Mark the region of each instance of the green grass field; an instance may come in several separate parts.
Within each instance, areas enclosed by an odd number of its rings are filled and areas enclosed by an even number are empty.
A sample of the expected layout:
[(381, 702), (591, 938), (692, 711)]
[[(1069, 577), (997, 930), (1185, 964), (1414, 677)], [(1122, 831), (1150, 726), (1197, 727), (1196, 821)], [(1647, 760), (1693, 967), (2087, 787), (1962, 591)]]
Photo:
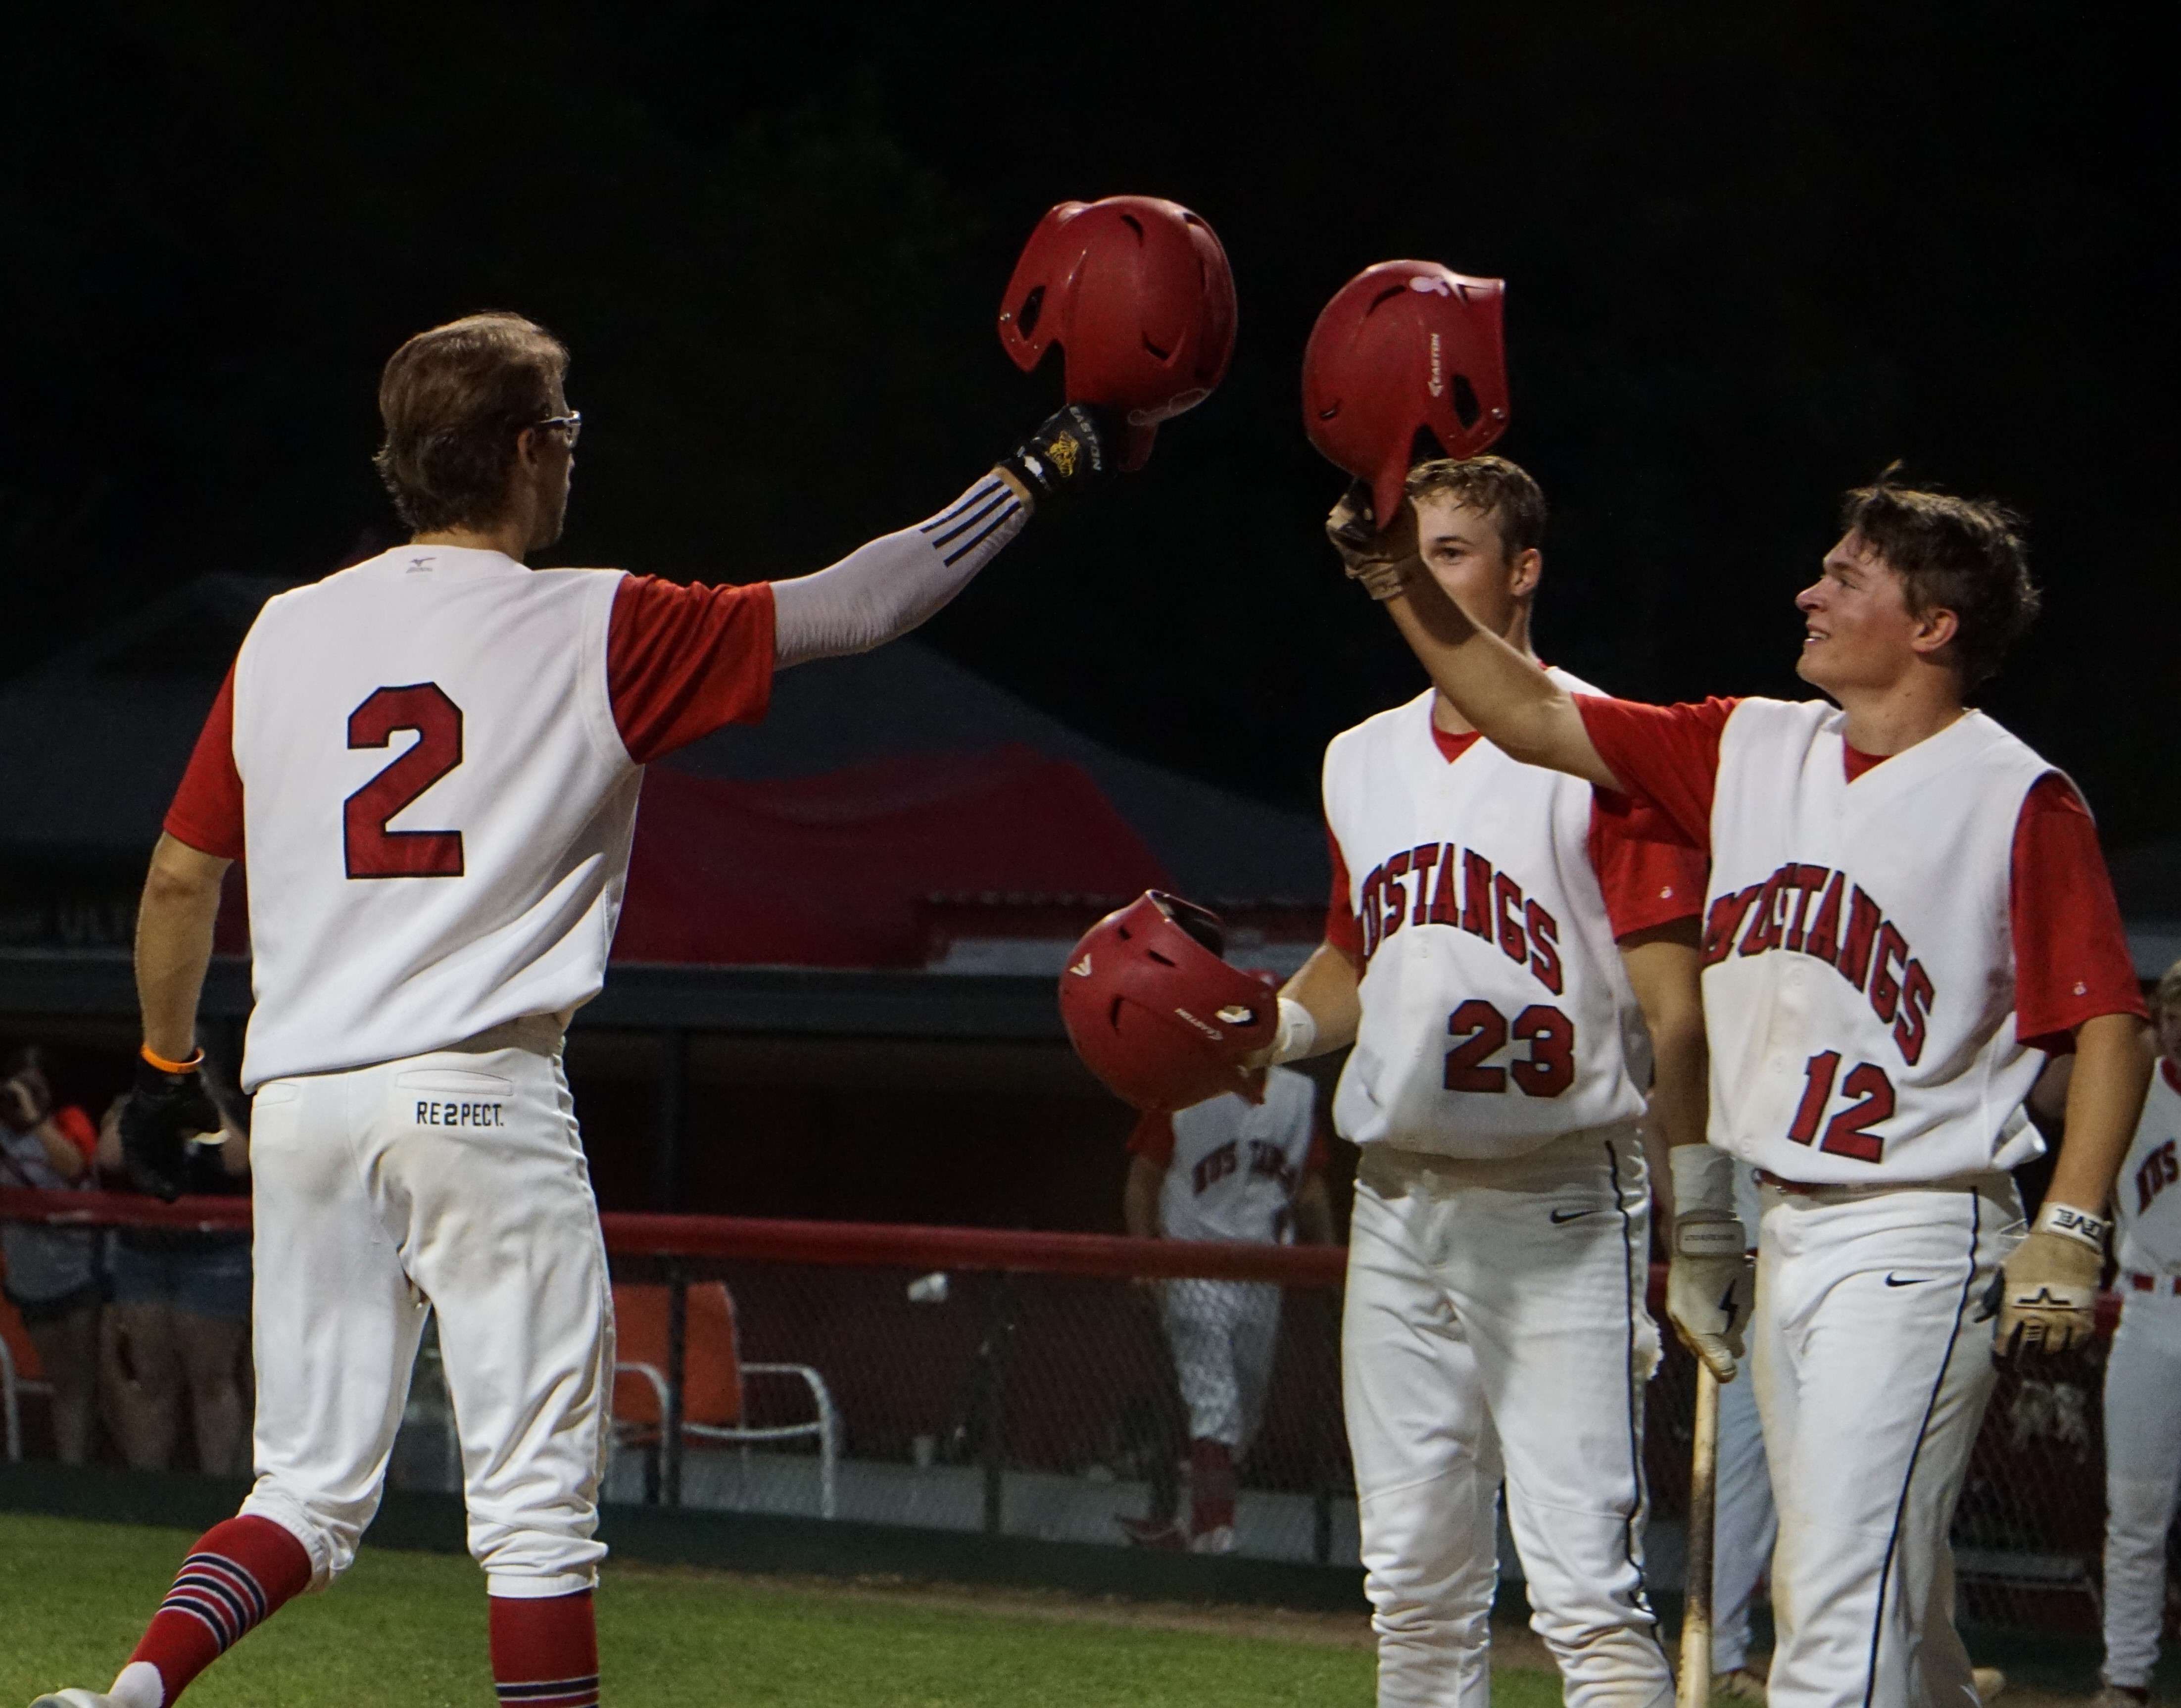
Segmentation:
[[(1254, 1611), (1226, 1631), (1217, 1617), (1163, 1621), (1083, 1600), (985, 1606), (969, 1595), (887, 1592), (609, 1565), (598, 1600), (605, 1701), (697, 1708), (1220, 1708), (1279, 1705), (1364, 1708), (1372, 1700), (1372, 1655), (1362, 1647), (1278, 1634), (1278, 1615)], [(431, 1708), (490, 1703), (482, 1577), (465, 1557), (369, 1550), (331, 1594), (298, 1600), (221, 1661), (188, 1695), (193, 1708)], [(126, 1655), (193, 1537), (186, 1532), (0, 1514), (0, 1708), (22, 1708), (38, 1692), (68, 1683), (103, 1688)], [(1494, 1700), (1504, 1708), (1542, 1708), (1560, 1700), (1556, 1678), (1512, 1669), (1500, 1674)]]

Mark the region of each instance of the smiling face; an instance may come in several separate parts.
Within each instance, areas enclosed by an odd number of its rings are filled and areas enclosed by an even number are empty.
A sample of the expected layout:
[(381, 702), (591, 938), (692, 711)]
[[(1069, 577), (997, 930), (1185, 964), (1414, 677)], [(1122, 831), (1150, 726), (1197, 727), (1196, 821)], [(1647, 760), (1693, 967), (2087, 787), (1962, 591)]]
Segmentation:
[(1508, 553), (1494, 515), (1446, 494), (1432, 494), (1415, 502), (1421, 557), (1435, 580), (1474, 622), (1506, 638), (1527, 610), (1541, 575), (1542, 555), (1535, 549)]
[(1905, 584), (1886, 561), (1857, 535), (1850, 533), (1826, 553), (1819, 579), (1797, 596), (1796, 603), (1805, 616), (1805, 635), (1797, 668), (1799, 676), (1836, 699), (1844, 692), (1886, 689), (1897, 684), (1920, 663), (1932, 661), (1955, 633), (1955, 613), (1940, 609), (1918, 613), (1911, 609)]

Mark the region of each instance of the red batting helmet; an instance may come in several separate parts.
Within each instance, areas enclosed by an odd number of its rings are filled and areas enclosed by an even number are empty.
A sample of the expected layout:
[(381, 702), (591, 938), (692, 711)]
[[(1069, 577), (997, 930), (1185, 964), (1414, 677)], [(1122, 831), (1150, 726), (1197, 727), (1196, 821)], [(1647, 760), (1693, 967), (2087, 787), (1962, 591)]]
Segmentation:
[(1304, 423), (1312, 444), (1333, 463), (1372, 484), (1374, 515), (1382, 526), (1393, 517), (1409, 468), (1431, 453), (1418, 444), (1428, 434), (1445, 456), (1479, 455), (1499, 436), (1510, 418), (1503, 338), (1504, 280), (1466, 277), (1434, 263), (1403, 260), (1379, 263), (1356, 275), (1329, 301), (1315, 323), (1304, 358)]
[(1232, 966), (1220, 957), (1224, 938), (1217, 915), (1176, 897), (1149, 891), (1140, 900), (1102, 919), (1078, 943), (1060, 981), (1059, 1004), (1063, 1022), (1079, 1058), (1110, 1090), (1140, 1109), (1171, 1111), (1241, 1086), (1242, 1058), (1272, 1043), (1277, 1029), (1277, 995), (1262, 976)]
[(1175, 203), (1152, 197), (1128, 196), (1056, 205), (1035, 229), (1007, 287), (998, 321), (1002, 345), (1020, 368), (1031, 372), (1054, 342), (1064, 347), (1064, 401), (1102, 405), (1121, 412), (1128, 425), (1119, 461), (1125, 469), (1140, 468), (1150, 453), (1158, 423), (1200, 404), (1224, 376), (1237, 322), (1234, 289), (1228, 259), (1216, 235), (1200, 217)]

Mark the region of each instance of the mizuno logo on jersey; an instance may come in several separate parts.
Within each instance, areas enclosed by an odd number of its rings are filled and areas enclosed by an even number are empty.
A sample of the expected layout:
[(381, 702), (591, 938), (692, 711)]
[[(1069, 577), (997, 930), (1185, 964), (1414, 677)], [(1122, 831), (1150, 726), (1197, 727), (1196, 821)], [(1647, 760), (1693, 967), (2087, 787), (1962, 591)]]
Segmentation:
[(1890, 1023), (1903, 1060), (1913, 1066), (1919, 1060), (1926, 1040), (1928, 1018), (1937, 992), (1904, 935), (1866, 893), (1840, 871), (1814, 865), (1788, 863), (1763, 882), (1710, 900), (1705, 926), (1703, 965), (1781, 950), (1812, 956), (1831, 965), (1852, 987), (1864, 993), (1880, 1023)]
[(1477, 852), (1450, 843), (1427, 843), (1389, 856), (1363, 879), (1358, 908), (1367, 964), (1387, 938), (1407, 926), (1435, 925), (1455, 927), (1498, 945), (1510, 961), (1527, 965), (1549, 992), (1562, 993), (1565, 976), (1558, 949), (1559, 922), (1547, 909), (1526, 897), (1521, 885)]

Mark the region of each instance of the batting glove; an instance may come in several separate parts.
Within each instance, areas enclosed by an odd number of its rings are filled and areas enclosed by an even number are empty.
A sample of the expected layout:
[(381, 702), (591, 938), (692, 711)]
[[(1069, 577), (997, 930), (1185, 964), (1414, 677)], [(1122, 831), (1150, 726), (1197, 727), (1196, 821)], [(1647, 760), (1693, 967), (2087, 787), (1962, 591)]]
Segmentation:
[(1038, 512), (1047, 512), (1061, 507), (1106, 477), (1112, 464), (1112, 449), (1118, 438), (1118, 423), (1111, 412), (1094, 404), (1070, 404), (1043, 422), (1020, 446), (1001, 460), (997, 466), (1029, 492)]
[(1676, 1203), (1666, 1291), (1666, 1312), (1679, 1339), (1723, 1383), (1733, 1381), (1744, 1351), (1754, 1280), (1745, 1230), (1733, 1205), (1732, 1158), (1706, 1143), (1675, 1145), (1669, 1152)]
[(202, 1056), (179, 1072), (170, 1071), (139, 1056), (132, 1095), (119, 1116), (119, 1134), (124, 1163), (130, 1180), (138, 1189), (171, 1202), (181, 1195), (185, 1182), (187, 1141), (191, 1135), (220, 1130), (221, 1118), (205, 1086), (198, 1066)]
[(1408, 575), (1422, 570), (1413, 508), (1404, 500), (1400, 515), (1382, 531), (1374, 518), (1370, 484), (1357, 478), (1350, 485), (1328, 516), (1325, 531), (1342, 560), (1346, 574), (1361, 583), (1372, 598), (1383, 602), (1403, 592)]
[(2069, 1206), (2047, 1202), (2043, 1207), (2032, 1230), (2003, 1266), (1995, 1349), (2004, 1357), (2018, 1351), (2062, 1352), (2087, 1343), (2094, 1329), (2096, 1285), (2102, 1269), (2109, 1220)]

